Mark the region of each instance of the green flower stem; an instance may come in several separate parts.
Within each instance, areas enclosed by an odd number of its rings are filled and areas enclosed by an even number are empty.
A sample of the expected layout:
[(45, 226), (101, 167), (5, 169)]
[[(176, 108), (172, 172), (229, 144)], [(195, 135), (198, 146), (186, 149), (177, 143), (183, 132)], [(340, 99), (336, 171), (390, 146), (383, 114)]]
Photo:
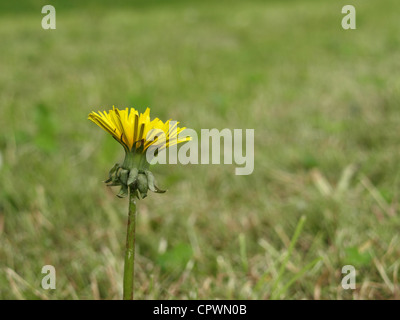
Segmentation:
[(127, 229), (126, 245), (125, 258), (124, 273), (123, 288), (123, 300), (133, 300), (134, 294), (134, 272), (135, 250), (135, 238), (136, 216), (137, 211), (135, 197), (131, 188), (130, 187), (129, 198), (129, 209)]

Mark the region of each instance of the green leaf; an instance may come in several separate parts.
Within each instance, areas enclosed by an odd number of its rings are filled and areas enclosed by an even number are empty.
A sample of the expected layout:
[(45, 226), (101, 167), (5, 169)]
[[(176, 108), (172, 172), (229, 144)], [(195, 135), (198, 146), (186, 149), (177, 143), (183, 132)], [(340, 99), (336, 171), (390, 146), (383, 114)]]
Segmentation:
[(179, 271), (183, 269), (191, 258), (193, 254), (192, 249), (190, 245), (185, 243), (180, 243), (171, 249), (166, 251), (165, 253), (158, 257), (157, 261), (161, 268), (168, 272), (175, 271)]
[(349, 264), (355, 266), (355, 267), (359, 266), (365, 266), (369, 265), (372, 259), (372, 254), (368, 251), (362, 252), (361, 253), (357, 247), (349, 247), (345, 249), (345, 260), (346, 264)]

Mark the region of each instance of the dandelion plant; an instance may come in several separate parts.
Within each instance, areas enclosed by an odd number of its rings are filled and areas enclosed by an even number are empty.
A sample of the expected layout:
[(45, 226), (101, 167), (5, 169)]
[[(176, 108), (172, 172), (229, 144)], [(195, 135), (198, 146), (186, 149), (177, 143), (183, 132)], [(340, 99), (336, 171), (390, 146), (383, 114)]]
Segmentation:
[(117, 196), (121, 198), (129, 196), (129, 205), (126, 242), (123, 285), (123, 300), (132, 300), (134, 296), (134, 274), (135, 252), (135, 236), (137, 208), (136, 200), (144, 199), (147, 195), (148, 190), (157, 193), (161, 193), (166, 192), (158, 187), (154, 177), (150, 170), (150, 159), (155, 156), (162, 150), (174, 145), (190, 140), (190, 137), (179, 138), (179, 134), (186, 128), (178, 128), (178, 123), (170, 120), (164, 122), (157, 118), (150, 120), (150, 110), (148, 107), (144, 113), (139, 113), (135, 108), (120, 110), (114, 107), (112, 110), (101, 112), (91, 112), (87, 118), (112, 135), (112, 137), (122, 145), (125, 151), (125, 158), (122, 164), (115, 164), (110, 170), (108, 179), (105, 181), (108, 186), (120, 186), (120, 190)]

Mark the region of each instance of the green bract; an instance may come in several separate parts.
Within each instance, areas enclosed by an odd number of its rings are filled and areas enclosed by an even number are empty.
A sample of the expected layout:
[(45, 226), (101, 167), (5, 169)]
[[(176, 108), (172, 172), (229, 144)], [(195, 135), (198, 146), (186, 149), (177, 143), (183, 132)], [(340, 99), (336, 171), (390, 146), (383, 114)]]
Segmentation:
[(117, 163), (113, 166), (109, 172), (109, 177), (105, 182), (109, 186), (122, 186), (117, 196), (121, 198), (128, 196), (129, 190), (139, 199), (146, 198), (148, 190), (157, 193), (162, 193), (167, 192), (157, 187), (154, 176), (149, 169), (149, 164), (145, 158), (145, 154), (130, 152), (126, 152), (124, 163), (121, 165)]

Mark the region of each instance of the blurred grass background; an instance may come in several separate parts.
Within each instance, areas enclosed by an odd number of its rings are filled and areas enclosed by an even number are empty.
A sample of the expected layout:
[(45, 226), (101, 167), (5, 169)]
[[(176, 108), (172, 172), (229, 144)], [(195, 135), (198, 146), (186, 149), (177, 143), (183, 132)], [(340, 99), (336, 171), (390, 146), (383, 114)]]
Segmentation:
[[(41, 29), (41, 8), (50, 1), (1, 1), (0, 11), (0, 299), (121, 299), (127, 203), (102, 183), (112, 165), (123, 159), (123, 149), (109, 136), (87, 120), (89, 111), (118, 106), (151, 107), (152, 114), (164, 119), (174, 118), (189, 128), (255, 128), (255, 172), (249, 176), (234, 176), (234, 165), (160, 165), (154, 168), (159, 184), (169, 190), (165, 195), (152, 195), (138, 204), (136, 298), (149, 299), (399, 299), (399, 182), (400, 68), (399, 3), (395, 0), (354, 2), (357, 12), (357, 30), (345, 31), (341, 28), (341, 9), (349, 1), (151, 1), (51, 1), (57, 11), (57, 30)], [(57, 272), (57, 290), (41, 289), (41, 267), (47, 264), (54, 265)], [(343, 290), (341, 268), (349, 264), (357, 268), (357, 290)], [(290, 255), (290, 241), (302, 215), (306, 220)]]

